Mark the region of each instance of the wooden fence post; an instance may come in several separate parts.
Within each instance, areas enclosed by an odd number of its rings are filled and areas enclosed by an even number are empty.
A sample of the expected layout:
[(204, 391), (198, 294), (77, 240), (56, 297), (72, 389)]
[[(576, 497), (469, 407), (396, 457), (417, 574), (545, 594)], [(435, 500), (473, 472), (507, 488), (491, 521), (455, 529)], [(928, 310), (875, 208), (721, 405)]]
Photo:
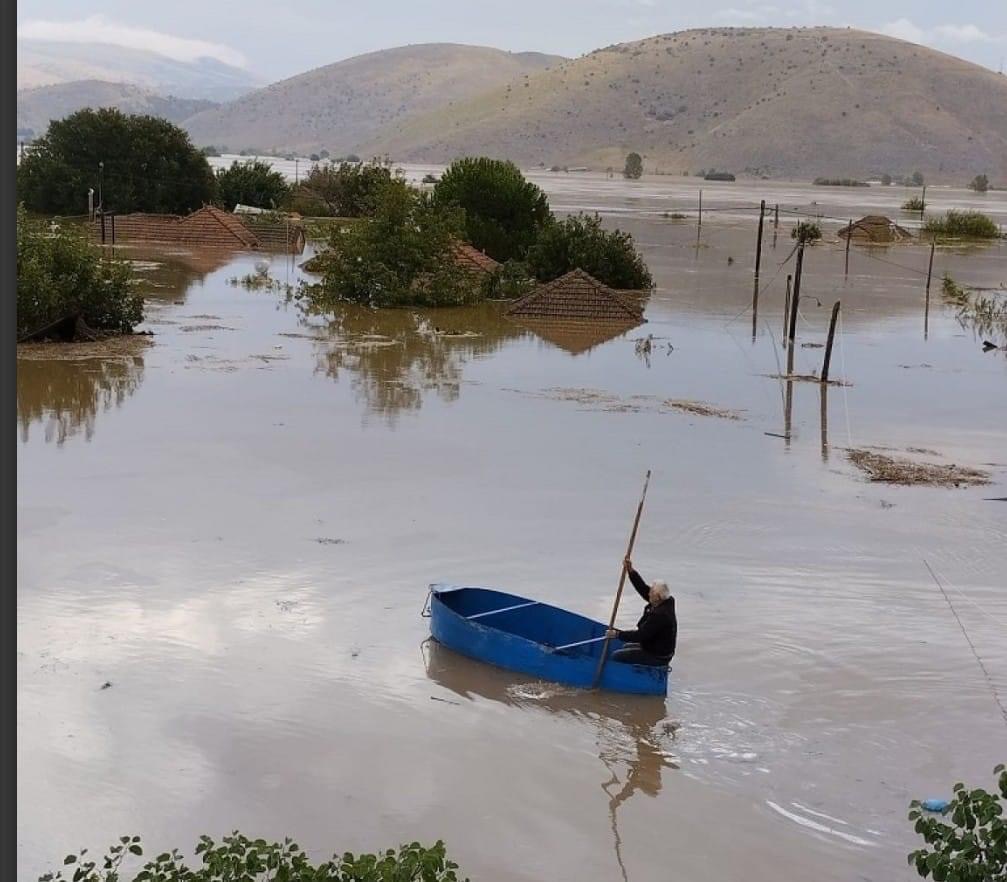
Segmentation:
[(845, 252), (845, 267), (844, 276), (848, 276), (850, 247), (852, 235), (852, 218), (849, 222), (847, 232)]
[(787, 365), (787, 376), (792, 375), (793, 371), (796, 336), (796, 325), (798, 313), (804, 254), (804, 244), (800, 243), (798, 247), (793, 290), (791, 300), (790, 322), (789, 329), (789, 343)]
[(755, 277), (756, 291), (758, 288), (758, 283), (760, 271), (765, 209), (766, 205), (765, 200), (761, 200), (757, 236), (757, 244), (755, 262)]
[(929, 295), (931, 284), (932, 272), (935, 249), (935, 238), (932, 238), (928, 267), (926, 286), (926, 290)]
[(698, 222), (697, 226), (701, 229), (702, 221), (702, 188), (699, 191), (699, 201), (698, 218)]
[(840, 301), (837, 301), (833, 307), (828, 332), (821, 377), (821, 384), (828, 384), (830, 364), (832, 354), (833, 344), (837, 320), (840, 309)]

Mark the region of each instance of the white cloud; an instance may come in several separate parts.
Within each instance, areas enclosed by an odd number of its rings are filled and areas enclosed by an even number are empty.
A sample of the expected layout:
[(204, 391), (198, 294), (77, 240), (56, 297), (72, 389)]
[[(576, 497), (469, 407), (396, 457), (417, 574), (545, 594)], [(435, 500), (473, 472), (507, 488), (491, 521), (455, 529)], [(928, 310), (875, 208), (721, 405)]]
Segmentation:
[(241, 53), (223, 44), (184, 38), (153, 30), (115, 23), (98, 14), (80, 20), (72, 21), (31, 20), (18, 27), (17, 34), (18, 38), (70, 43), (104, 43), (130, 48), (151, 51), (176, 60), (190, 62), (203, 58), (210, 58), (235, 66), (244, 67), (248, 62)]
[(995, 36), (984, 31), (974, 24), (965, 24), (959, 25), (951, 24), (939, 25), (928, 29), (922, 28), (905, 17), (881, 26), (880, 31), (886, 35), (918, 44), (934, 46), (969, 43), (1002, 43), (1007, 41), (1004, 36)]

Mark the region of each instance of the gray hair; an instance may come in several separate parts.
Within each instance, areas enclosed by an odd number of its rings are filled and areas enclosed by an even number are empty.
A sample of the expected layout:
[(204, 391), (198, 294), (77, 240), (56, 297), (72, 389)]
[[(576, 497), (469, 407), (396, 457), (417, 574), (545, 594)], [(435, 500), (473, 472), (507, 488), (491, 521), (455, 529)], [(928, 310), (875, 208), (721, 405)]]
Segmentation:
[(654, 580), (651, 585), (651, 589), (661, 602), (667, 600), (670, 596), (670, 591), (666, 582), (662, 580)]

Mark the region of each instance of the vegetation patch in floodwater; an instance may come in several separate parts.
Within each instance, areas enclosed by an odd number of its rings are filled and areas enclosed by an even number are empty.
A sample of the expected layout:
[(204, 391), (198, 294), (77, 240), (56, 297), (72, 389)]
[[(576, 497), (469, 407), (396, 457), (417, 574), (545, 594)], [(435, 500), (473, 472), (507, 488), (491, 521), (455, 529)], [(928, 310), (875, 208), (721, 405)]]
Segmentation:
[(152, 344), (151, 334), (126, 334), (115, 335), (92, 341), (62, 343), (54, 342), (36, 342), (17, 344), (15, 356), (19, 359), (46, 361), (57, 360), (72, 360), (120, 358), (133, 358), (142, 354), (146, 348)]
[(952, 487), (985, 485), (991, 483), (989, 473), (981, 470), (954, 464), (946, 465), (915, 462), (910, 460), (891, 457), (865, 449), (849, 448), (846, 452), (850, 461), (867, 475), (870, 481), (911, 486), (929, 486)]
[(702, 401), (682, 400), (669, 399), (663, 402), (663, 406), (697, 415), (739, 421), (744, 419), (738, 412), (718, 407)]
[[(823, 379), (814, 372), (810, 374), (769, 374), (764, 376), (774, 379), (799, 382), (811, 382), (821, 384)], [(825, 385), (834, 386), (843, 386), (850, 387), (854, 384), (844, 380), (830, 378)]]
[(184, 332), (196, 332), (221, 330), (226, 331), (232, 331), (237, 329), (232, 327), (216, 324), (197, 324), (193, 325), (186, 325), (181, 327), (180, 330)]

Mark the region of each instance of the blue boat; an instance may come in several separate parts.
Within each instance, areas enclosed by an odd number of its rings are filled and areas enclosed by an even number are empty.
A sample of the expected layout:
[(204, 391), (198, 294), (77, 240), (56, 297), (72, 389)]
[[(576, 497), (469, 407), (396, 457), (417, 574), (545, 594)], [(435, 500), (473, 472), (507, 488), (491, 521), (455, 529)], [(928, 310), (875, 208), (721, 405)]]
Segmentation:
[[(431, 634), (435, 640), (456, 652), (493, 665), (548, 680), (582, 688), (592, 687), (604, 643), (605, 625), (575, 613), (523, 597), (491, 589), (435, 584), (430, 586), (429, 611)], [(599, 687), (614, 692), (659, 695), (667, 694), (668, 668), (610, 661), (606, 663)], [(609, 642), (610, 651), (620, 648), (623, 642), (615, 638)]]

